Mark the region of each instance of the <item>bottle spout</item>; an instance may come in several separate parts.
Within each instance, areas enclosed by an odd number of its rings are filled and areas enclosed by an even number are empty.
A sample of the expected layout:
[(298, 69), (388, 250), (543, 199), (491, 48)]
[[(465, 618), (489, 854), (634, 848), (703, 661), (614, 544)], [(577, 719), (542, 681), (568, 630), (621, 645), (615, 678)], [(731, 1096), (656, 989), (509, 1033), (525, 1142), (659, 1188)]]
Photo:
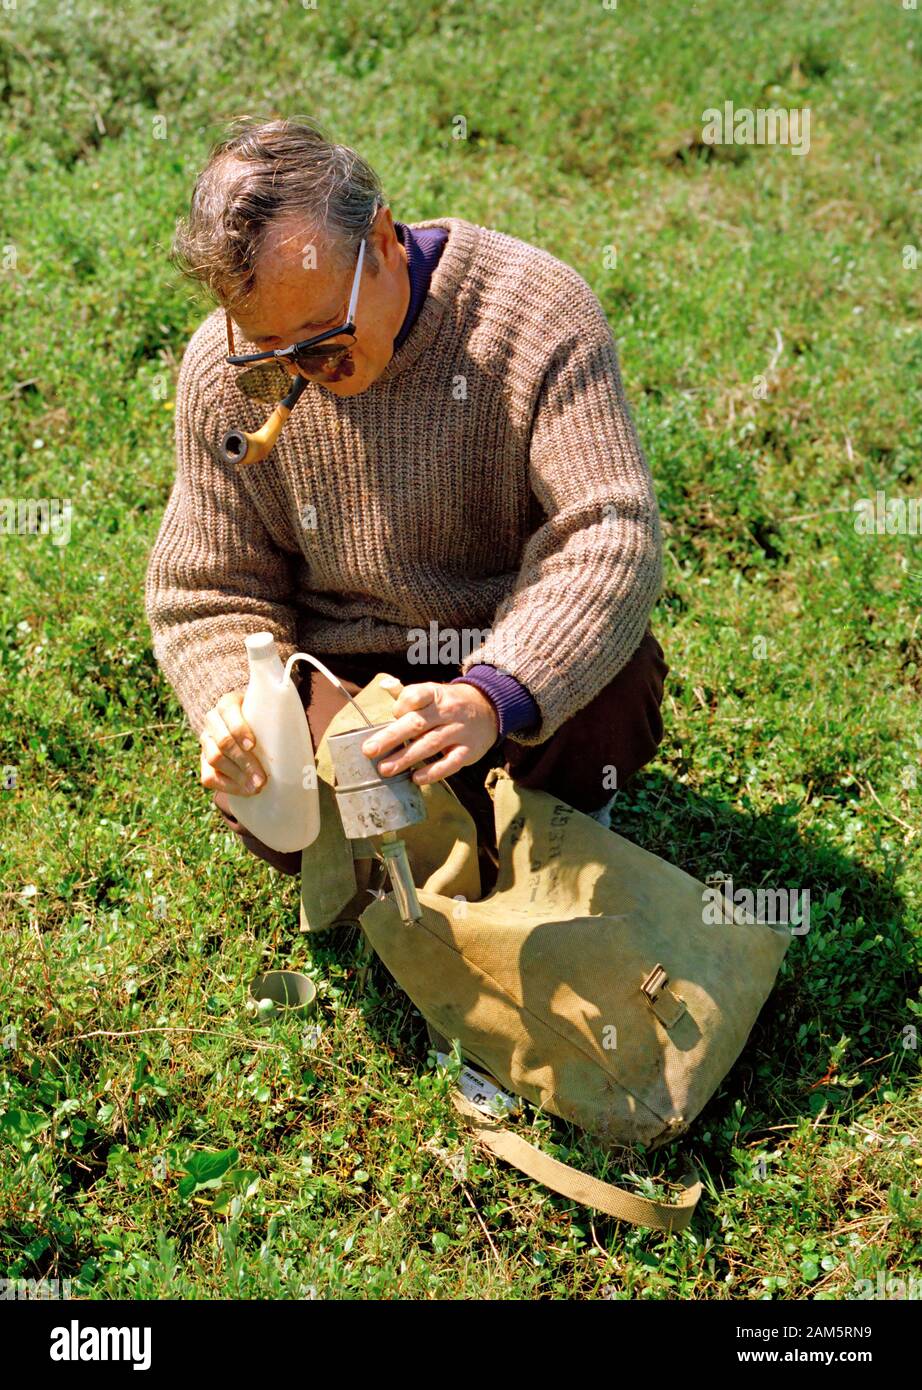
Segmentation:
[(274, 634), (268, 631), (248, 635), (244, 640), (249, 659), (255, 661), (270, 659), (278, 653)]
[(281, 688), (285, 683), (284, 670), (274, 634), (268, 631), (248, 635), (244, 640), (251, 681), (261, 688)]

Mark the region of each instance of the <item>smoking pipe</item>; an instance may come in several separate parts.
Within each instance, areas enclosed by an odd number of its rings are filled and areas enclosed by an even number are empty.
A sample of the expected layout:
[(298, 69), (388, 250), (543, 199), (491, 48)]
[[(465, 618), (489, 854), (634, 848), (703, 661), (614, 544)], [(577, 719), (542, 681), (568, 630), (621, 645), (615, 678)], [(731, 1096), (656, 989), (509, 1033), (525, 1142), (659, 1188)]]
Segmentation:
[(235, 428), (226, 434), (220, 448), (221, 457), (226, 463), (244, 466), (261, 461), (271, 452), (284, 425), (306, 386), (307, 379), (299, 375), (294, 380), (291, 390), (276, 406), (269, 418), (261, 429), (252, 434)]

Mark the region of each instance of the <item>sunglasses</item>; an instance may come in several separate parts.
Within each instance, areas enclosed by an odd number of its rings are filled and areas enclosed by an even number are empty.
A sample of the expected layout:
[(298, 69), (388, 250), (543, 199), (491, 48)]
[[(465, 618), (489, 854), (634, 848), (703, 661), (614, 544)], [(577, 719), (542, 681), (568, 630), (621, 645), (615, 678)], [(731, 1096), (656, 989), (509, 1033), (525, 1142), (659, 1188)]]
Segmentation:
[[(237, 377), (236, 385), (249, 398), (263, 402), (275, 400), (288, 389), (290, 374), (284, 370), (287, 363), (309, 375), (321, 377), (335, 373), (356, 341), (354, 318), (366, 246), (364, 238), (360, 245), (350, 295), (345, 324), (310, 338), (294, 343), (288, 348), (238, 355), (235, 351), (232, 323), (229, 312), (225, 311), (228, 347), (227, 361), (231, 366), (251, 368)], [(332, 344), (328, 340), (345, 338), (349, 341)]]

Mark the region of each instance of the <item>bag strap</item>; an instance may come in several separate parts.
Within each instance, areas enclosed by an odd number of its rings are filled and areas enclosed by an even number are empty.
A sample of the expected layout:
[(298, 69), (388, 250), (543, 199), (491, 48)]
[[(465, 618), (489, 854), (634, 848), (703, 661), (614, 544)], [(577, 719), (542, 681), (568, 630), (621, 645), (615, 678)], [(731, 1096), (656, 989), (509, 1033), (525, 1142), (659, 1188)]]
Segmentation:
[(511, 1164), (529, 1177), (562, 1195), (621, 1220), (666, 1232), (681, 1231), (688, 1225), (702, 1192), (702, 1185), (693, 1169), (680, 1179), (685, 1189), (676, 1204), (660, 1202), (629, 1192), (602, 1181), (548, 1156), (475, 1106), (454, 1089), (451, 1098), (457, 1110), (471, 1121), (478, 1137), (492, 1153)]

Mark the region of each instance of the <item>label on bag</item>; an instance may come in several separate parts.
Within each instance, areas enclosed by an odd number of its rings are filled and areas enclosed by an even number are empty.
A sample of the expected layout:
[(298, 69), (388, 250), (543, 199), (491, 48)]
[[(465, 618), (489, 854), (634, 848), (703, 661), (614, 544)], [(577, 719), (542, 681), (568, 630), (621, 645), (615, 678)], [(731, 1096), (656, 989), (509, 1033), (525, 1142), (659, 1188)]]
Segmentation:
[[(486, 1114), (493, 1116), (515, 1113), (520, 1109), (519, 1101), (499, 1088), (485, 1077), (467, 1065), (463, 1065), (456, 1083), (462, 1095), (471, 1103)], [(437, 1052), (436, 1057), (440, 1066), (447, 1067), (450, 1059), (446, 1054)]]

